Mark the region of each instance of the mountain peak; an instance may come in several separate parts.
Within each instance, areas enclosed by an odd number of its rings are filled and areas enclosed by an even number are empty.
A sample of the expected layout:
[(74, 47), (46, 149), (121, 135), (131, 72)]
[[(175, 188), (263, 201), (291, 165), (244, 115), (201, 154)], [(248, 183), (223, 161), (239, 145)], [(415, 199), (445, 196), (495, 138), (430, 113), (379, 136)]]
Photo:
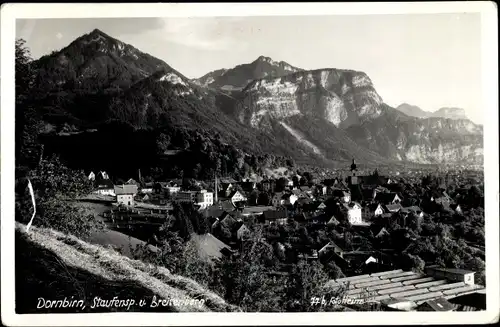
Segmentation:
[(112, 37), (100, 30), (96, 28), (94, 29), (89, 33), (85, 35), (96, 37), (94, 36), (101, 36), (106, 38), (113, 39)]
[(277, 62), (275, 62), (272, 58), (262, 55), (258, 57), (254, 62), (254, 63), (257, 62), (266, 62), (272, 64), (280, 64)]

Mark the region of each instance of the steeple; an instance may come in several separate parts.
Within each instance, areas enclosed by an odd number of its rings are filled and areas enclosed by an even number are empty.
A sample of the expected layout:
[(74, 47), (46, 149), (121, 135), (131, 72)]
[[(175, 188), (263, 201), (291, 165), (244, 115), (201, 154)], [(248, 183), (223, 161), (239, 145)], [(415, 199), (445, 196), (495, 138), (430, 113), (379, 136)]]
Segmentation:
[(354, 159), (353, 158), (351, 166), (351, 170), (352, 172), (356, 170), (357, 168), (356, 164), (355, 163)]
[(358, 181), (356, 175), (357, 167), (355, 163), (354, 159), (352, 160), (351, 169), (351, 176), (349, 176), (349, 184), (352, 185), (358, 184)]

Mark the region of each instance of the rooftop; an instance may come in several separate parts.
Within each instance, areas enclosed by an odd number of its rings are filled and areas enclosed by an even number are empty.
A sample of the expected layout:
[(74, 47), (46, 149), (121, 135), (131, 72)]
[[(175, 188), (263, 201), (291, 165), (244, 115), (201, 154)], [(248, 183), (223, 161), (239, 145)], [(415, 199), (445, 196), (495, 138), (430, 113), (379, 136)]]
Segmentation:
[(130, 185), (116, 185), (114, 186), (115, 194), (117, 195), (132, 194), (136, 194), (138, 189), (137, 185), (132, 184)]
[(420, 305), (430, 300), (441, 298), (448, 299), (467, 294), (474, 293), (484, 288), (484, 286), (478, 285), (468, 285), (463, 282), (455, 282), (444, 279), (437, 278), (411, 271), (398, 270), (394, 270), (370, 274), (347, 277), (329, 281), (326, 286), (330, 288), (336, 288), (344, 286), (348, 287), (346, 295), (355, 298), (368, 298), (375, 302), (379, 302), (383, 300), (396, 299), (415, 302), (416, 305)]

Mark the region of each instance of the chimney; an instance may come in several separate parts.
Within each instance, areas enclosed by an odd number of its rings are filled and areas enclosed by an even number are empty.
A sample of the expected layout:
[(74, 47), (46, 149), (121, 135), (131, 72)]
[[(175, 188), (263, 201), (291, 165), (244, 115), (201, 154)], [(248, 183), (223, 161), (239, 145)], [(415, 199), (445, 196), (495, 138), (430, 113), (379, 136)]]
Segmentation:
[(214, 201), (215, 199), (214, 203), (218, 203), (218, 183), (217, 176), (215, 173), (215, 179), (214, 196), (215, 196)]

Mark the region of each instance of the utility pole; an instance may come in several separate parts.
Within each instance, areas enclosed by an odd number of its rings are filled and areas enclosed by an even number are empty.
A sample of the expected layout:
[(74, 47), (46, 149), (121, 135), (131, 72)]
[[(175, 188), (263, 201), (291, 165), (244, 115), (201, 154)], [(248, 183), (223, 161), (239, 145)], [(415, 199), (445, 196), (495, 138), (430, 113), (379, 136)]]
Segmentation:
[(218, 203), (218, 182), (216, 173), (214, 173), (214, 189), (215, 203)]

